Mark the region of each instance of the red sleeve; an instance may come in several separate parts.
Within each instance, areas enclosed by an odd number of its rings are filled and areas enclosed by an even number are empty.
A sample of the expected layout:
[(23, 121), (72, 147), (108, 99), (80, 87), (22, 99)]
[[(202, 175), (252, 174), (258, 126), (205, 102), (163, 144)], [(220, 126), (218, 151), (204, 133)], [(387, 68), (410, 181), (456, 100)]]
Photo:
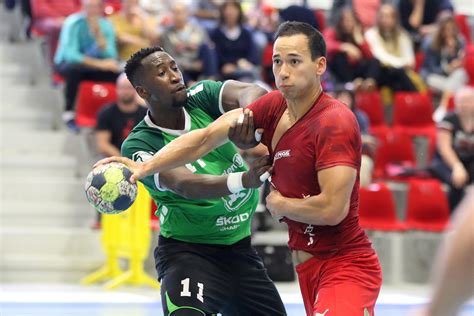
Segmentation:
[(370, 47), (366, 41), (365, 41), (358, 47), (361, 49), (362, 53), (365, 58), (372, 58), (373, 56), (372, 52), (370, 48)]
[(341, 106), (335, 106), (328, 109), (320, 119), (320, 131), (316, 137), (316, 147), (315, 168), (317, 171), (331, 167), (342, 165), (353, 167), (359, 171), (361, 156), (361, 138), (358, 124), (355, 116), (348, 108), (341, 104)]
[(341, 42), (337, 39), (335, 30), (333, 28), (329, 28), (324, 31), (324, 36), (326, 43), (327, 53), (328, 57), (330, 57), (334, 54), (340, 51), (340, 48)]
[(273, 106), (280, 97), (278, 91), (272, 91), (259, 98), (255, 101), (247, 106), (246, 108), (250, 109), (253, 112), (255, 128), (266, 128), (270, 119), (270, 114), (272, 111)]

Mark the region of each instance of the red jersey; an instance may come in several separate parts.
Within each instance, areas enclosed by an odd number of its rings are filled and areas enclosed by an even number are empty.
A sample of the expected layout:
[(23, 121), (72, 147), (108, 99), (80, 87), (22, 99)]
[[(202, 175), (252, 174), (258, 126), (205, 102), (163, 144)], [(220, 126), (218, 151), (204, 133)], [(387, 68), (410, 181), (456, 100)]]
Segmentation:
[(313, 254), (318, 254), (356, 248), (371, 248), (371, 244), (365, 233), (360, 226), (358, 218), (359, 174), (361, 159), (361, 138), (358, 124), (354, 115), (349, 108), (339, 101), (324, 93), (319, 96), (310, 110), (282, 135), (274, 150), (271, 145), (274, 132), (281, 117), (287, 108), (287, 104), (281, 92), (274, 91), (267, 94), (248, 106), (253, 112), (255, 128), (263, 128), (262, 142), (267, 146), (273, 161), (272, 183), (283, 196), (291, 198), (303, 198), (320, 194), (321, 190), (317, 177), (317, 172), (323, 169), (341, 165), (350, 166), (357, 170), (357, 177), (351, 195), (349, 212), (345, 219), (336, 226), (317, 226), (282, 218), (289, 226), (289, 249), (303, 250)]

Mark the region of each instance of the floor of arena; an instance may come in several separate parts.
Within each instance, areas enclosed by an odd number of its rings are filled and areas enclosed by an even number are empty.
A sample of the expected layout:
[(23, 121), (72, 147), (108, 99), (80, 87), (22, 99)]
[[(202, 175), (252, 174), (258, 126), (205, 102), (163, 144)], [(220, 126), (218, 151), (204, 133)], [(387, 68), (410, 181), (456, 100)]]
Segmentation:
[[(0, 316), (7, 316), (131, 316), (156, 316), (163, 315), (161, 311), (161, 301), (156, 291), (150, 290), (125, 287), (112, 291), (106, 291), (98, 286), (82, 286), (49, 284), (33, 285), (23, 284), (19, 285), (9, 284), (2, 284), (0, 288)], [(397, 316), (410, 315), (412, 311), (425, 302), (428, 292), (428, 288), (415, 286), (400, 288), (383, 287), (376, 308), (376, 315), (387, 316)], [(277, 284), (289, 316), (294, 316), (304, 315), (303, 303), (296, 283), (283, 283)], [(470, 302), (464, 308), (460, 316), (474, 316), (474, 302)]]

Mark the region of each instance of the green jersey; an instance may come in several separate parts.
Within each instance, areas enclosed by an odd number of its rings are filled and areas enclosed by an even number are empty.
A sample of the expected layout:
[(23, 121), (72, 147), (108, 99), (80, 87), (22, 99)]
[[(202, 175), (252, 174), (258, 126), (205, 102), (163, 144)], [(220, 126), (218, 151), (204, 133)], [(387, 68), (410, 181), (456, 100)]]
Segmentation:
[[(156, 214), (160, 220), (160, 229), (162, 236), (193, 243), (222, 244), (227, 245), (232, 244), (250, 235), (251, 221), (258, 202), (258, 191), (254, 189), (248, 189), (220, 198), (191, 200), (164, 189), (160, 186), (159, 173), (141, 180), (158, 206)], [(223, 110), (221, 102), (223, 83), (211, 81), (201, 81), (189, 89), (187, 103), (184, 108), (185, 114), (185, 130), (173, 130), (160, 127), (153, 123), (148, 114), (132, 131), (122, 145), (122, 155), (138, 162), (142, 162), (150, 158), (163, 147), (174, 139), (192, 130), (206, 127), (222, 114)], [(220, 175), (248, 170), (245, 163), (233, 144), (228, 142), (192, 163), (185, 166), (195, 174)]]

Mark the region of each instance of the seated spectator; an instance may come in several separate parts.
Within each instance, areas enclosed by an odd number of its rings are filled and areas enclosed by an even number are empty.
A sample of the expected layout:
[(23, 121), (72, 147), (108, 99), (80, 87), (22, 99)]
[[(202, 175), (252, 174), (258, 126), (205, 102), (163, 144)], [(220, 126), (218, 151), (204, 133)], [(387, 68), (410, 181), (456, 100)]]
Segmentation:
[(222, 0), (200, 0), (191, 2), (196, 6), (193, 9), (194, 13), (193, 16), (197, 19), (198, 23), (202, 26), (209, 32), (213, 30), (218, 24), (219, 16), (220, 16), (219, 9), (220, 5), (222, 4)]
[(439, 117), (438, 121), (443, 117), (447, 107), (448, 101), (452, 94), (467, 82), (467, 76), (463, 66), (463, 59), (465, 52), (465, 42), (457, 27), (455, 20), (452, 16), (446, 16), (441, 18), (434, 34), (426, 38), (422, 46), (422, 49), (425, 55), (424, 61), (420, 72), (422, 77), (426, 82), (430, 88), (442, 93), (440, 105), (436, 111), (435, 117)]
[(375, 58), (377, 58), (382, 66), (378, 82), (380, 86), (387, 86), (396, 91), (418, 91), (410, 76), (415, 77), (414, 71), (415, 59), (412, 41), (408, 35), (401, 27), (399, 23), (397, 11), (395, 7), (389, 4), (382, 5), (378, 14), (376, 26), (370, 29), (365, 33), (365, 37)]
[(382, 0), (334, 0), (333, 3), (330, 14), (330, 21), (332, 25), (336, 24), (336, 18), (340, 15), (340, 11), (346, 7), (350, 7), (361, 24), (363, 29), (365, 30), (375, 25), (377, 13), (382, 3)]
[(259, 64), (258, 56), (258, 52), (251, 33), (243, 24), (244, 17), (240, 3), (237, 1), (225, 1), (220, 8), (220, 15), (219, 26), (211, 32), (211, 38), (214, 43), (218, 62), (218, 66), (223, 79), (234, 79), (238, 80), (251, 81), (255, 80), (258, 75), (256, 69)]
[(450, 189), (448, 197), (451, 210), (454, 210), (463, 197), (465, 192), (465, 188), (474, 181), (474, 88), (470, 87), (463, 87), (455, 93), (455, 111), (447, 114), (442, 121), (438, 123), (437, 146), (437, 150), (430, 168), (432, 173), (441, 180), (449, 185)]
[(320, 28), (319, 22), (316, 17), (313, 11), (308, 8), (304, 6), (296, 5), (291, 5), (286, 8), (279, 11), (280, 18), (282, 22), (289, 21), (294, 21), (307, 23), (319, 30)]
[(366, 114), (362, 111), (356, 108), (355, 103), (355, 97), (354, 92), (344, 89), (334, 91), (334, 97), (348, 106), (354, 113), (358, 122), (360, 129), (362, 141), (362, 155), (360, 171), (360, 186), (364, 187), (368, 185), (372, 182), (374, 163), (373, 157), (375, 152), (376, 140), (373, 136), (369, 134), (369, 120)]
[(55, 51), (58, 44), (59, 36), (63, 23), (66, 17), (81, 10), (81, 0), (72, 0), (68, 1), (60, 0), (31, 0), (32, 13), (33, 17), (33, 27), (45, 35), (49, 49), (49, 56), (52, 65)]
[(101, 0), (82, 0), (83, 9), (82, 12), (71, 15), (65, 20), (64, 25), (61, 31), (59, 42), (54, 61), (58, 72), (65, 78), (65, 111), (62, 116), (68, 128), (74, 131), (78, 130), (74, 120), (75, 115), (74, 108), (77, 91), (82, 80), (92, 80), (114, 82), (120, 71), (117, 59), (117, 53), (114, 30), (112, 25), (106, 18), (102, 17), (103, 9), (103, 4)]
[(140, 105), (137, 98), (137, 93), (127, 78), (125, 74), (121, 74), (117, 79), (116, 85), (117, 101), (102, 108), (97, 115), (97, 123), (95, 135), (96, 141), (96, 145), (98, 153), (105, 157), (110, 156), (120, 156), (120, 149), (123, 142), (135, 125), (143, 119), (146, 114), (146, 108)]
[(453, 7), (450, 0), (398, 0), (398, 9), (400, 13), (400, 17), (401, 23), (405, 30), (407, 30), (415, 44), (416, 48), (420, 45), (424, 37), (434, 32), (436, 28), (435, 21), (436, 23), (437, 18), (445, 14), (452, 14)]
[(370, 48), (364, 38), (361, 25), (351, 9), (348, 6), (340, 11), (340, 14), (333, 29), (328, 27), (324, 33), (327, 45), (328, 65), (337, 82), (344, 84), (353, 83), (355, 91), (362, 90), (368, 91), (375, 90), (377, 86), (377, 79), (380, 75), (380, 64), (372, 55)]
[(121, 61), (126, 61), (135, 52), (145, 47), (157, 44), (158, 40), (158, 34), (154, 25), (155, 21), (146, 15), (140, 8), (137, 0), (123, 0), (121, 11), (114, 14), (109, 18), (114, 27), (117, 41), (118, 54)]
[(172, 6), (173, 24), (164, 31), (160, 39), (163, 49), (173, 56), (183, 74), (184, 79), (187, 85), (189, 85), (198, 80), (205, 79), (213, 79), (217, 74), (217, 68), (215, 60), (215, 53), (209, 45), (210, 40), (207, 33), (204, 28), (189, 19), (188, 9), (185, 2), (181, 1), (175, 1)]

